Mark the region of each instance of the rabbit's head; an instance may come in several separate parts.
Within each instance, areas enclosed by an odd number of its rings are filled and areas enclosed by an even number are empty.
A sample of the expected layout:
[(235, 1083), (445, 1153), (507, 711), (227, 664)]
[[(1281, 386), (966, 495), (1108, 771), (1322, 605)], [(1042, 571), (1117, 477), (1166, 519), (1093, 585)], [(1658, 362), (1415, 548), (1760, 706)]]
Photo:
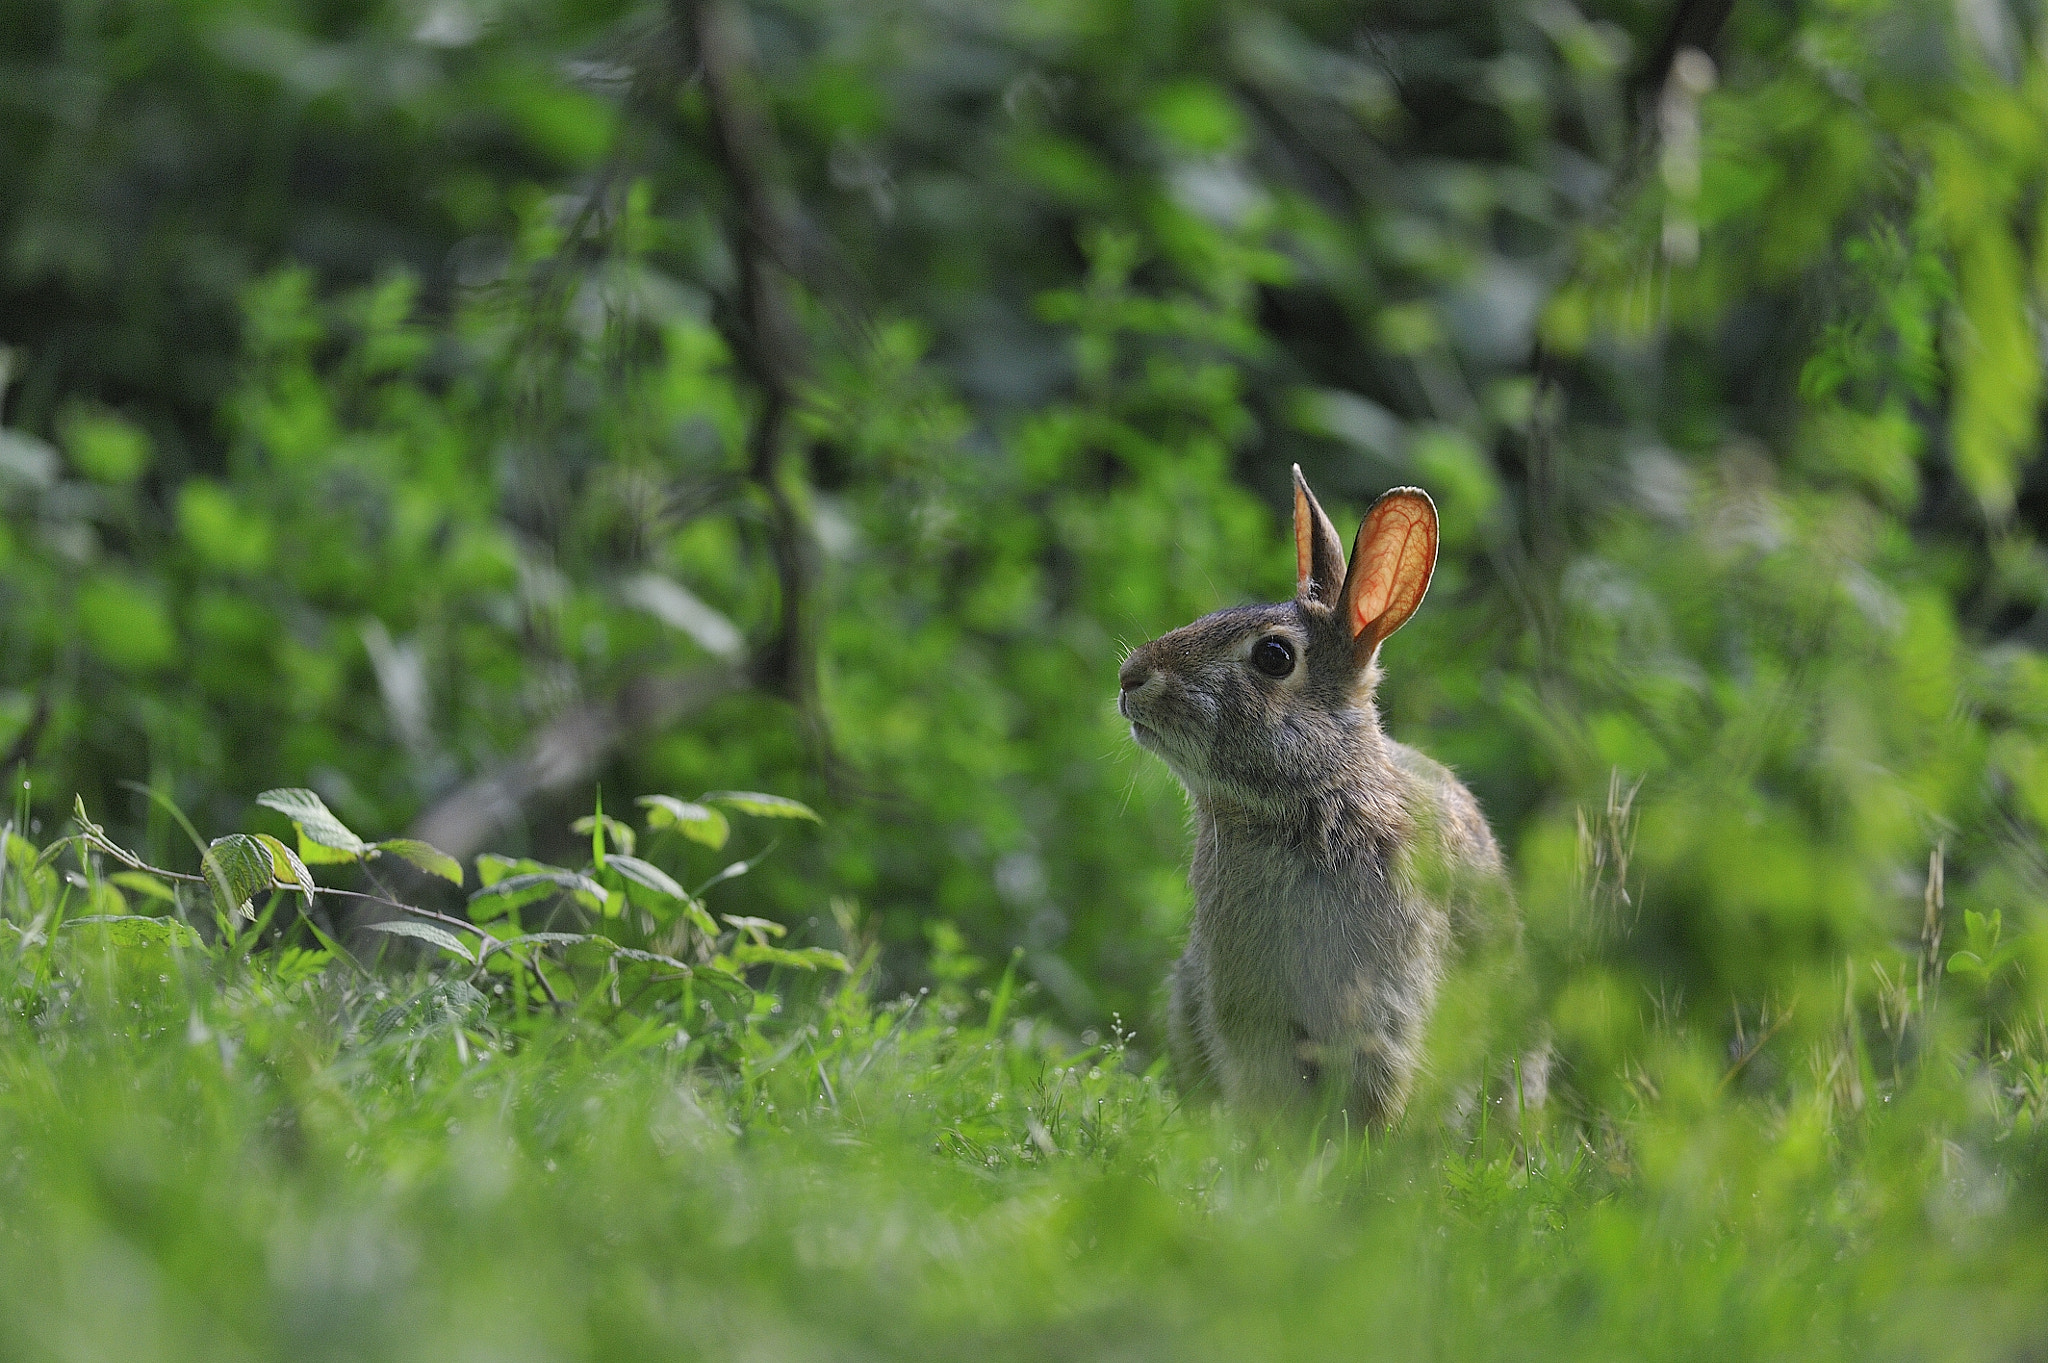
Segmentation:
[(1294, 475), (1298, 590), (1291, 602), (1221, 610), (1154, 640), (1130, 654), (1120, 672), (1119, 712), (1130, 721), (1134, 740), (1161, 757), (1194, 795), (1278, 808), (1356, 781), (1381, 753), (1381, 738), (1372, 701), (1378, 646), (1413, 614), (1426, 592), (1437, 550), (1437, 518), (1431, 499), (1418, 488), (1394, 488), (1375, 501), (1360, 527), (1348, 565), (1339, 536), (1295, 466)]

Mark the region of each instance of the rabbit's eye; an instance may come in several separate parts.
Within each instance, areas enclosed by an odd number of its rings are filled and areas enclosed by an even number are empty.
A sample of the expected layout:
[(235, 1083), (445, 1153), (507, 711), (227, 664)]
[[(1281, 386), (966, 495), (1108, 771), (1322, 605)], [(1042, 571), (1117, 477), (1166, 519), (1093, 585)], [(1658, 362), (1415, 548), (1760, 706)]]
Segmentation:
[(1288, 640), (1279, 636), (1268, 636), (1257, 643), (1251, 651), (1250, 660), (1257, 669), (1266, 675), (1276, 679), (1285, 677), (1293, 671), (1296, 660), (1294, 648)]

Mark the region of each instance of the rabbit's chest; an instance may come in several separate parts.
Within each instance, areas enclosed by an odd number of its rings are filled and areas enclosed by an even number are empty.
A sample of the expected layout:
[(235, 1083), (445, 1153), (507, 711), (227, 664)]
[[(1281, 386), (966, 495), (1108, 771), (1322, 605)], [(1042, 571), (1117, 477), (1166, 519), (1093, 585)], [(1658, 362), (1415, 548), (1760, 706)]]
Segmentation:
[(1331, 873), (1240, 865), (1200, 896), (1196, 928), (1205, 956), (1214, 1024), (1225, 1038), (1282, 1035), (1320, 1040), (1403, 1027), (1411, 1014), (1427, 1008), (1435, 973), (1434, 935), (1427, 931), (1428, 908), (1376, 866), (1345, 867)]

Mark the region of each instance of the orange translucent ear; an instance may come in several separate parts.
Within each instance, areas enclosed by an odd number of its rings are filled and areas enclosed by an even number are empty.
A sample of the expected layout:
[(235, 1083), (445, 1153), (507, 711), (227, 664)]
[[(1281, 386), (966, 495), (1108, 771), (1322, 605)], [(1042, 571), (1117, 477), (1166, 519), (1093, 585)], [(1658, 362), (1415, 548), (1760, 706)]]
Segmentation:
[(1438, 542), (1437, 515), (1431, 499), (1419, 488), (1391, 489), (1374, 502), (1358, 531), (1342, 596), (1354, 636), (1356, 657), (1368, 660), (1376, 647), (1410, 618), (1421, 603), (1432, 575)]
[(1338, 599), (1345, 570), (1345, 563), (1341, 541), (1333, 525), (1309, 489), (1298, 463), (1293, 468), (1294, 494), (1294, 530), (1297, 553), (1297, 595), (1304, 599), (1316, 599), (1333, 604)]

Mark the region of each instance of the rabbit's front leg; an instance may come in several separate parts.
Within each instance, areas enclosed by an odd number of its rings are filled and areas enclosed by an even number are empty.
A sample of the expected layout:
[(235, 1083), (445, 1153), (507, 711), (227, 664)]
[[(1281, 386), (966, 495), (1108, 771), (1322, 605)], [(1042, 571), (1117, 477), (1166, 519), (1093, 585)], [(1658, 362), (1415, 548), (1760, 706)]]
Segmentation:
[(1212, 1061), (1206, 1019), (1206, 981), (1197, 943), (1192, 940), (1172, 970), (1169, 986), (1168, 1025), (1168, 1047), (1176, 1084), (1182, 1093), (1214, 1093), (1216, 1078)]

